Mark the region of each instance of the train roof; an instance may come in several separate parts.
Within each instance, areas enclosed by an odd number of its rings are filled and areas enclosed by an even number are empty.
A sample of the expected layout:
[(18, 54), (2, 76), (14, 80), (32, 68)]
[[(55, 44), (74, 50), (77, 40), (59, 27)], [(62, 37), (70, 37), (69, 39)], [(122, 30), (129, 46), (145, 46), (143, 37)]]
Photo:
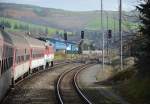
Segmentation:
[(0, 27), (0, 38), (1, 40), (6, 42), (7, 43), (13, 44), (12, 40), (10, 35), (2, 29)]
[(30, 46), (30, 47), (35, 48), (44, 48), (45, 46), (45, 42), (39, 40), (31, 37), (29, 36), (26, 37), (26, 38)]
[(44, 46), (45, 42), (39, 40), (31, 37), (26, 33), (24, 32), (11, 32), (11, 33), (23, 38), (25, 42), (26, 40), (26, 43), (24, 44), (28, 44), (28, 47), (35, 48), (44, 48)]
[(27, 41), (24, 36), (20, 35), (21, 33), (20, 34), (16, 32), (12, 32), (10, 33), (6, 33), (9, 34), (9, 35), (11, 38), (14, 46), (18, 48), (29, 48), (29, 45)]
[(10, 30), (6, 31), (5, 30), (0, 28), (0, 38), (1, 40), (14, 45), (15, 47), (20, 48), (31, 48), (29, 47), (34, 48), (44, 48), (45, 42), (39, 40), (31, 37), (29, 36), (24, 32), (20, 32), (8, 31)]

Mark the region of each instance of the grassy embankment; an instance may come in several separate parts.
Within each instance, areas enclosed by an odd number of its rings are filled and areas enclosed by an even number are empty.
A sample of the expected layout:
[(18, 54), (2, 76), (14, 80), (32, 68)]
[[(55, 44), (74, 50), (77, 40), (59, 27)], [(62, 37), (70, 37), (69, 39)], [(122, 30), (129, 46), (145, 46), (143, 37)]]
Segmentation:
[(113, 82), (118, 84), (118, 87), (117, 88), (119, 89), (120, 93), (127, 101), (131, 102), (131, 104), (150, 104), (150, 99), (149, 101), (150, 95), (150, 77), (139, 78), (136, 73), (136, 67), (131, 67), (124, 71), (118, 73), (112, 77), (111, 81), (113, 81)]
[(113, 60), (112, 65), (106, 66), (105, 68), (109, 70), (104, 71), (104, 75), (106, 78), (104, 80), (99, 77), (98, 76), (98, 80), (104, 82), (105, 85), (111, 85), (114, 90), (119, 94), (126, 100), (132, 104), (150, 104), (150, 77), (148, 76), (142, 77), (142, 78), (138, 76), (137, 71), (137, 67), (138, 66), (130, 64), (132, 63), (131, 59), (129, 59), (123, 60), (127, 62), (125, 66), (126, 66), (126, 69), (122, 71), (117, 71), (117, 70), (119, 67), (119, 61), (120, 60), (117, 59)]

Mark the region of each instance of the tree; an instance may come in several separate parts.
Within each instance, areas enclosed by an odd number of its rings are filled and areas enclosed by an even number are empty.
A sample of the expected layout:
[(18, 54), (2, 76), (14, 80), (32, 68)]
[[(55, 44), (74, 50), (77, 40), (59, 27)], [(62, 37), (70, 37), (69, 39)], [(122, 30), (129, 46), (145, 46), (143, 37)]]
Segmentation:
[(5, 25), (7, 28), (11, 28), (11, 23), (7, 21), (6, 20)]
[(138, 11), (139, 9), (140, 15), (140, 17), (139, 15), (141, 22), (142, 26), (141, 24), (139, 30), (140, 35), (138, 35), (135, 45), (136, 51), (136, 55), (138, 59), (138, 63), (137, 61), (140, 70), (138, 71), (144, 75), (150, 73), (149, 64), (150, 66), (150, 1), (148, 0), (149, 1), (144, 1), (138, 6), (137, 7)]
[(16, 23), (14, 26), (14, 29), (18, 29), (18, 25)]
[(0, 23), (1, 24), (8, 28), (11, 28), (11, 23), (10, 22), (6, 20), (2, 20)]

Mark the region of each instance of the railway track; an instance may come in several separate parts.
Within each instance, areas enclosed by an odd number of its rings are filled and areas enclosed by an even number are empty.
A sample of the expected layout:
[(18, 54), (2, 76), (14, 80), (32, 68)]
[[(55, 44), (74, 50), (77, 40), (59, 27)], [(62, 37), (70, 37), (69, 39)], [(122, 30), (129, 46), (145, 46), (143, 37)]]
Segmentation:
[(79, 87), (78, 88), (77, 80), (77, 76), (80, 72), (81, 71), (93, 65), (91, 64), (85, 64), (87, 65), (83, 65), (76, 67), (72, 68), (72, 69), (61, 74), (57, 81), (56, 87), (57, 97), (59, 101), (60, 104), (92, 104), (81, 91)]
[[(70, 69), (70, 67), (76, 66), (76, 64), (61, 63), (51, 69), (56, 69), (54, 70), (42, 70), (30, 76), (25, 78), (25, 79), (18, 82), (17, 83), (14, 88), (14, 89), (9, 92), (9, 93), (3, 101), (2, 104), (33, 104), (31, 103), (38, 104), (55, 104), (56, 100), (55, 95), (54, 85), (54, 81), (56, 80), (59, 75), (60, 74), (64, 71)], [(61, 71), (60, 69), (61, 67)]]

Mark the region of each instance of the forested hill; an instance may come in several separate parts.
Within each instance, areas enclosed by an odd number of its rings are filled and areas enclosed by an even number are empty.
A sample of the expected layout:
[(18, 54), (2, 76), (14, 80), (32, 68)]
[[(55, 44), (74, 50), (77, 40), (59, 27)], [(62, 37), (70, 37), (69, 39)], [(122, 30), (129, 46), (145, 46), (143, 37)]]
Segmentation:
[[(50, 27), (60, 29), (77, 30), (84, 29), (95, 30), (100, 29), (100, 12), (98, 11), (92, 11), (80, 12), (60, 10), (61, 9), (46, 8), (29, 5), (15, 4), (4, 3), (0, 3), (0, 17), (5, 17), (18, 20), (25, 22), (28, 22), (33, 24), (49, 26)], [(104, 24), (106, 27), (106, 18), (108, 15), (109, 19), (109, 28), (112, 28), (113, 26), (113, 22), (115, 21), (117, 22), (118, 13), (113, 11), (105, 11), (104, 16)], [(126, 16), (132, 14), (133, 16), (133, 13), (129, 12), (124, 12), (125, 18), (129, 20), (128, 24), (130, 24), (134, 23), (136, 19), (132, 17), (133, 18)]]

